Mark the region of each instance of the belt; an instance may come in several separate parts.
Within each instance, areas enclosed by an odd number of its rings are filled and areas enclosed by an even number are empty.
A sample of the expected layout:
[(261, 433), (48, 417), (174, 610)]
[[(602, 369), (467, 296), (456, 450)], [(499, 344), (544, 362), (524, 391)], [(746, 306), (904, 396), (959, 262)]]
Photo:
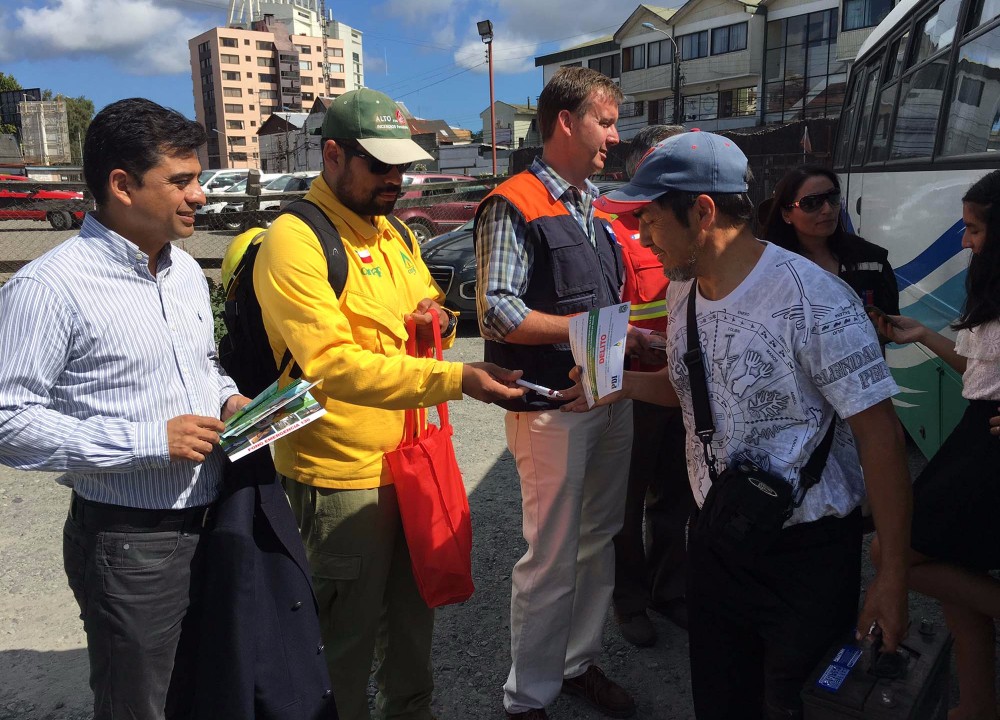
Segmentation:
[(201, 532), (208, 529), (214, 506), (209, 505), (180, 509), (142, 509), (94, 502), (81, 498), (74, 491), (72, 495), (69, 516), (78, 524), (88, 532), (99, 532), (103, 531), (118, 532), (145, 533), (169, 531)]

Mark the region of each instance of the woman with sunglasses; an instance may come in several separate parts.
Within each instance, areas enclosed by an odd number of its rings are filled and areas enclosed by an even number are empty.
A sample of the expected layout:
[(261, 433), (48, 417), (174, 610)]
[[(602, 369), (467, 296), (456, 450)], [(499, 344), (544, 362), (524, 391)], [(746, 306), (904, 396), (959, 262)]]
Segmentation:
[(804, 165), (788, 172), (777, 184), (774, 195), (769, 201), (770, 207), (763, 229), (764, 239), (809, 259), (849, 284), (866, 306), (873, 306), (885, 313), (898, 314), (898, 288), (894, 272), (888, 261), (887, 250), (846, 231), (841, 220), (840, 204), (841, 194), (839, 180), (834, 172), (819, 166)]

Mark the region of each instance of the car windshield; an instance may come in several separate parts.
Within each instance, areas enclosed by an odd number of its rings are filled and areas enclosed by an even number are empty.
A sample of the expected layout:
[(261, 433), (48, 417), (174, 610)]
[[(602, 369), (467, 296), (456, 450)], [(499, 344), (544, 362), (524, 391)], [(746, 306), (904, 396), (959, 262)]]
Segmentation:
[(215, 171), (209, 170), (205, 170), (200, 173), (199, 178), (199, 184), (202, 185), (206, 183), (216, 174)]
[(238, 193), (245, 192), (247, 186), (248, 180), (244, 179), (225, 189), (225, 193)]
[(294, 177), (290, 174), (286, 174), (276, 178), (267, 184), (264, 189), (272, 191), (283, 191)]

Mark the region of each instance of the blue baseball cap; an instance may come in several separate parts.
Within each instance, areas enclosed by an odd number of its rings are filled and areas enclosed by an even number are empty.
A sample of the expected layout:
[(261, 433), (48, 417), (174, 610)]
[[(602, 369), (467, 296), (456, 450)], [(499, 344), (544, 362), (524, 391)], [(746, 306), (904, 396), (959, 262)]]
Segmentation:
[(702, 193), (745, 193), (748, 189), (746, 179), (748, 159), (733, 141), (712, 133), (695, 130), (667, 138), (653, 147), (641, 161), (629, 183), (598, 198), (594, 205), (601, 211), (619, 214), (636, 210), (671, 190)]

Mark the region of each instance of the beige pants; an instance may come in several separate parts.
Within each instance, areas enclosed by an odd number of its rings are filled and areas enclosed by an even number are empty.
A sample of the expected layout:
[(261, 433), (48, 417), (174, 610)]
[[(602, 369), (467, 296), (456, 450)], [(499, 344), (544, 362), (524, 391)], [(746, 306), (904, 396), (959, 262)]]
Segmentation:
[(581, 414), (553, 412), (506, 413), (505, 424), (508, 447), (515, 458), (521, 482), (524, 537), (528, 544), (527, 552), (515, 565), (512, 576), (511, 625), (512, 666), (505, 687), (505, 708), (514, 713), (547, 706), (560, 694), (563, 679), (579, 675), (597, 660), (601, 649), (603, 629), (614, 585), (614, 561), (613, 538), (622, 525), (632, 439), (632, 401), (620, 401), (612, 406)]

